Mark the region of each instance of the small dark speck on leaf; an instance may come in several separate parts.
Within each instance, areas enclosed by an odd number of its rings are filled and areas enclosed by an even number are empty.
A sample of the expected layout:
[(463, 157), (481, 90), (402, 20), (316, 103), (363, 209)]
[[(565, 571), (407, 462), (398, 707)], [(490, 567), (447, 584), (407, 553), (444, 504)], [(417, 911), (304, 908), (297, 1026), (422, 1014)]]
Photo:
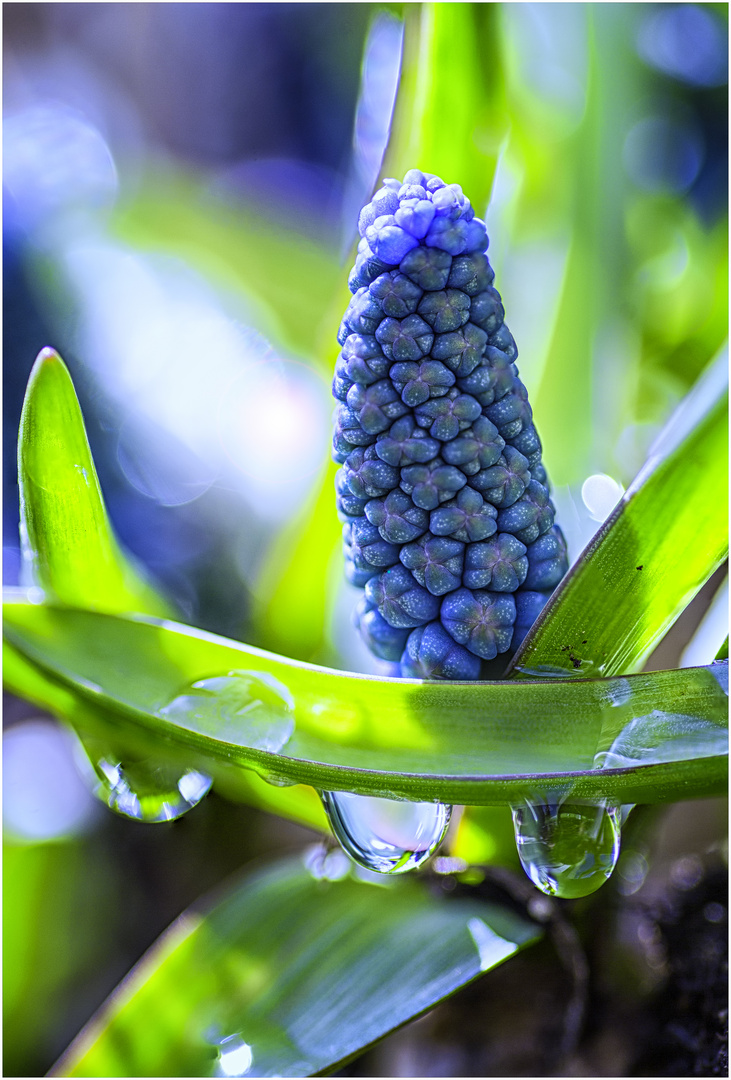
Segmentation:
[(574, 669), (579, 669), (581, 665), (581, 659), (574, 656), (573, 653), (569, 653), (569, 657), (572, 662)]
[(636, 566), (637, 571), (638, 570), (642, 570), (643, 568), (643, 564), (639, 564), (641, 565)]
[(583, 639), (582, 642), (582, 644), (586, 644), (588, 641), (588, 639)]

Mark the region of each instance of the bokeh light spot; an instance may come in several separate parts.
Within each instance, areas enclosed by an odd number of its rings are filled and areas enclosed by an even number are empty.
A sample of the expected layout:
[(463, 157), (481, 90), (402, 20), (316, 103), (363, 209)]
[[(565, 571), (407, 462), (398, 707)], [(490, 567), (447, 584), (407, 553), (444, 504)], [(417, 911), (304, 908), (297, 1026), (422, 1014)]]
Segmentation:
[(727, 60), (726, 35), (719, 21), (710, 12), (696, 4), (667, 4), (646, 18), (639, 29), (637, 44), (639, 54), (647, 63), (668, 75), (693, 85), (709, 87), (723, 85), (727, 80), (728, 65)]
[(326, 459), (331, 406), (329, 388), (323, 379), (305, 365), (293, 361), (271, 360), (254, 365), (230, 387), (222, 399), (219, 414), (219, 434), (225, 452), (234, 465), (264, 488), (289, 486), (312, 474), (322, 466)]
[(595, 474), (590, 476), (584, 481), (581, 491), (582, 499), (591, 517), (596, 521), (603, 522), (609, 515), (625, 491), (623, 486), (607, 474)]
[(23, 109), (5, 118), (3, 133), (3, 159), (4, 182), (14, 197), (20, 220), (31, 227), (51, 212), (72, 207), (97, 208), (111, 205), (116, 197), (118, 183), (116, 169), (109, 147), (100, 132), (80, 113), (58, 102), (48, 102)]
[(12, 726), (3, 735), (3, 823), (6, 836), (17, 842), (30, 843), (61, 839), (85, 831), (99, 815), (97, 805), (75, 766), (73, 737), (49, 719), (31, 719)]

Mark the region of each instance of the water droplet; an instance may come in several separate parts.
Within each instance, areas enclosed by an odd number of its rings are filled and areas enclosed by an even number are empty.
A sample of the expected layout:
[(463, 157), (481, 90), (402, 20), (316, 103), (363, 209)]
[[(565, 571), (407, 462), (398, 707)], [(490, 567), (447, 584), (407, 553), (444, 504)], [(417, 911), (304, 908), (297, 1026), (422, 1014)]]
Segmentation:
[(295, 727), (293, 718), (294, 700), (288, 688), (267, 672), (231, 671), (226, 675), (198, 680), (188, 686), (168, 704), (158, 710), (158, 715), (180, 727), (248, 748), (278, 753), (292, 736)]
[[(236, 995), (223, 995), (217, 1005), (224, 1015), (219, 1015), (218, 1020), (200, 1034), (211, 1052), (211, 1061), (208, 1074), (216, 1077), (315, 1076), (316, 1068), (314, 1061), (303, 1058), (299, 1045), (306, 1041), (306, 1033), (298, 1034), (296, 1045), (289, 1033), (290, 1023), (286, 1026), (255, 1016), (256, 1010), (248, 1012), (245, 1031), (232, 1031), (235, 1021), (231, 1023), (231, 1016), (240, 1014), (241, 1007), (236, 1000)], [(267, 982), (269, 971), (267, 964), (249, 956), (249, 975)], [(223, 1035), (224, 1030), (232, 1033)]]
[(258, 772), (262, 779), (272, 786), (283, 788), (295, 786), (297, 785), (297, 781), (279, 774), (268, 772)]
[(244, 1077), (249, 1071), (253, 1063), (253, 1053), (252, 1048), (238, 1033), (217, 1041), (218, 1058), (214, 1075), (218, 1077)]
[(622, 678), (607, 680), (605, 692), (607, 704), (611, 707), (620, 707), (626, 704), (631, 700), (632, 694), (632, 688), (628, 679)]
[(708, 720), (682, 714), (674, 714), (656, 710), (650, 714), (631, 720), (616, 737), (608, 750), (597, 753), (594, 759), (594, 768), (624, 768), (645, 764), (668, 761), (685, 760), (726, 754), (728, 750), (728, 730), (725, 725)]
[(581, 496), (591, 518), (599, 522), (604, 522), (624, 493), (624, 487), (610, 476), (606, 474), (594, 474), (586, 479), (582, 485)]
[(543, 893), (568, 899), (586, 896), (597, 890), (610, 876), (619, 858), (621, 832), (619, 808), (606, 801), (593, 803), (561, 802), (543, 802), (531, 799), (511, 808), (519, 857), (526, 874)]
[(356, 795), (348, 792), (322, 792), (321, 797), (335, 836), (343, 848), (355, 862), (366, 869), (383, 874), (403, 873), (419, 867), (432, 855), (443, 839), (449, 824), (452, 807), (439, 803), (417, 803), (377, 797)]
[(100, 751), (95, 741), (85, 738), (83, 744), (93, 771), (94, 794), (114, 811), (124, 816), (148, 823), (169, 821), (178, 818), (198, 804), (211, 789), (212, 778), (196, 770), (148, 759), (136, 759), (111, 753), (107, 747)]

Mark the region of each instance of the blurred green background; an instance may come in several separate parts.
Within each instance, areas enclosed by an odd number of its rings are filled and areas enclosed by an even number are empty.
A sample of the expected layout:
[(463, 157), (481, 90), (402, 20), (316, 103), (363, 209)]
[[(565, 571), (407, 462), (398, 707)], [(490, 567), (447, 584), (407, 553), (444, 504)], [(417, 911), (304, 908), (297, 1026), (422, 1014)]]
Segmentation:
[[(382, 173), (399, 73), (403, 90), (385, 166), (438, 168), (447, 182), (460, 182), (488, 224), (491, 258), (539, 428), (560, 521), (574, 559), (631, 481), (661, 426), (707, 364), (727, 345), (727, 6), (723, 4), (13, 4), (4, 5), (4, 581), (21, 584), (15, 444), (23, 392), (36, 352), (48, 343), (60, 350), (74, 377), (111, 518), (122, 541), (178, 606), (181, 620), (298, 658), (358, 671), (380, 671), (349, 622), (357, 592), (343, 582), (329, 453), (330, 380), (360, 208)], [(185, 905), (246, 861), (313, 842), (317, 835), (278, 817), (211, 796), (186, 819), (153, 827), (120, 820), (96, 805), (76, 773), (71, 739), (29, 704), (6, 702), (5, 780), (5, 1074), (41, 1074), (144, 950)], [(719, 574), (652, 666), (708, 662), (716, 651), (728, 594)], [(462, 855), (510, 861), (509, 824), (492, 810), (481, 833), (463, 832)], [(705, 835), (680, 830), (663, 857), (668, 863), (716, 841), (724, 826), (712, 811)], [(424, 85), (422, 64), (432, 44), (432, 78)], [(430, 158), (411, 160), (415, 145)]]

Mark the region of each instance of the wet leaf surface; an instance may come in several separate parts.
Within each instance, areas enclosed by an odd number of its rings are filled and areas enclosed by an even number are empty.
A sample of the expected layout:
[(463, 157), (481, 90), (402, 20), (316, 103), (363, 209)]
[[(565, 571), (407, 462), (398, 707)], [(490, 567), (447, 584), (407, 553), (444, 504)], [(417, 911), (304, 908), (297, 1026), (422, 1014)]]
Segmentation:
[[(121, 752), (173, 757), (214, 777), (221, 775), (232, 790), (240, 767), (254, 768), (268, 780), (308, 784), (317, 788), (452, 803), (496, 804), (530, 798), (547, 791), (577, 798), (608, 798), (623, 802), (652, 802), (714, 794), (725, 786), (727, 754), (727, 664), (606, 679), (456, 683), (365, 677), (300, 663), (180, 625), (138, 617), (133, 619), (20, 602), (5, 604), (5, 636), (36, 672), (71, 694), (74, 704), (70, 719), (83, 732), (105, 738)], [(22, 671), (14, 690), (23, 693)]]

